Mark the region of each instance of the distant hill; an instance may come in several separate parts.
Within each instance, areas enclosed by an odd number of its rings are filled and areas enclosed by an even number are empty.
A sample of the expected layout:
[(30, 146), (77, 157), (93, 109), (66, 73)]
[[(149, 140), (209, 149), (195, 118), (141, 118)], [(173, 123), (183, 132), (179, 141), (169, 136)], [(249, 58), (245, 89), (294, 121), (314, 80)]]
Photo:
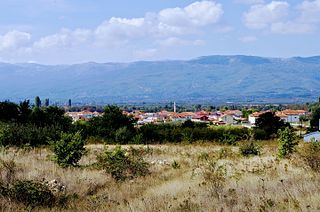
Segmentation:
[(32, 99), (38, 95), (42, 98), (49, 98), (53, 100), (65, 100), (70, 98), (74, 101), (107, 103), (114, 102), (159, 102), (164, 101), (209, 102), (213, 103), (230, 101), (239, 102), (298, 102), (314, 100), (320, 96), (320, 57), (269, 58), (238, 55), (236, 56), (207, 56), (185, 61), (144, 61), (129, 63), (89, 63), (70, 65), (62, 65), (14, 64), (0, 63), (0, 100), (8, 99), (18, 101), (27, 98)]

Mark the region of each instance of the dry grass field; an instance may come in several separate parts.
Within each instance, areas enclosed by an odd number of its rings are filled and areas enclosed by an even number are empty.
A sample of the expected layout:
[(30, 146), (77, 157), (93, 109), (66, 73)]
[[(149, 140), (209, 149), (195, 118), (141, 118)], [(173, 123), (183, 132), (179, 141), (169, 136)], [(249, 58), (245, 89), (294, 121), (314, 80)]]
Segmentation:
[[(92, 166), (96, 161), (96, 156), (104, 150), (104, 145), (86, 145), (87, 152), (80, 162), (80, 167), (72, 168), (61, 168), (50, 160), (51, 151), (43, 148), (25, 150), (12, 148), (0, 150), (0, 158), (2, 163), (1, 174), (2, 180), (10, 180), (25, 179), (43, 181), (49, 181), (56, 180), (67, 188), (62, 192), (75, 197), (69, 199), (66, 207), (62, 208), (57, 207), (49, 208), (32, 208), (33, 211), (148, 211), (320, 211), (320, 174), (310, 169), (299, 154), (295, 153), (290, 159), (277, 159), (277, 145), (275, 141), (261, 142), (261, 156), (244, 157), (239, 154), (239, 147), (233, 146), (222, 146), (214, 144), (204, 143), (194, 144), (134, 146), (144, 152), (144, 158), (150, 165), (150, 174), (144, 177), (140, 177), (122, 182), (116, 182), (109, 174)], [(0, 211), (25, 211), (25, 206), (9, 199), (0, 196)], [(108, 146), (109, 150), (115, 146)], [(130, 146), (122, 146), (127, 149)], [(303, 148), (301, 143), (299, 148)]]

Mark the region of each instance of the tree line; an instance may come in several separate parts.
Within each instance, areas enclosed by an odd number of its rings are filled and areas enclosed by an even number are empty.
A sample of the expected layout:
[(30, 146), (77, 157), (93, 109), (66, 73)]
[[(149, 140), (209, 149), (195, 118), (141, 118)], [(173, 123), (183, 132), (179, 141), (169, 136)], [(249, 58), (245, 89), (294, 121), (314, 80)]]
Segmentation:
[[(149, 124), (137, 127), (135, 118), (123, 114), (122, 110), (118, 107), (113, 105), (109, 105), (104, 108), (103, 116), (95, 117), (88, 121), (78, 121), (73, 124), (70, 117), (65, 116), (65, 110), (54, 106), (49, 106), (41, 107), (39, 103), (31, 106), (29, 101), (25, 100), (18, 104), (8, 101), (0, 102), (0, 145), (6, 146), (11, 145), (19, 146), (24, 145), (38, 146), (39, 145), (46, 145), (53, 141), (58, 141), (63, 133), (68, 133), (72, 134), (79, 133), (84, 140), (95, 141), (103, 141), (107, 143), (120, 144), (142, 144), (173, 143), (203, 141), (216, 142), (230, 144), (234, 144), (239, 141), (251, 138), (258, 140), (270, 139), (277, 136), (277, 131), (289, 126), (272, 112), (265, 113), (257, 120), (255, 128), (251, 129), (229, 126), (223, 126), (219, 127), (202, 123), (195, 123), (189, 120), (182, 123)], [(313, 109), (317, 112), (314, 114), (315, 120), (320, 109)], [(312, 124), (319, 124), (319, 121)]]

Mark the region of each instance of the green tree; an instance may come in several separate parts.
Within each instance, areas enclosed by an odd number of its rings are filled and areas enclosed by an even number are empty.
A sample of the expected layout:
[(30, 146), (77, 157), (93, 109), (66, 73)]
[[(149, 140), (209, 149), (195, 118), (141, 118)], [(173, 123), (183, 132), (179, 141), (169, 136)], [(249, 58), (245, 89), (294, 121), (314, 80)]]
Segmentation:
[(72, 104), (72, 102), (70, 98), (68, 101), (68, 107), (71, 108)]
[(284, 123), (279, 117), (275, 116), (275, 113), (273, 112), (267, 112), (259, 116), (256, 122), (256, 127), (263, 130), (270, 136), (273, 134), (277, 133), (278, 130), (282, 128), (290, 126), (288, 123)]
[(320, 106), (318, 107), (313, 108), (311, 117), (310, 122), (310, 131), (317, 131), (319, 130), (319, 126), (320, 112)]
[(0, 121), (5, 122), (16, 122), (18, 120), (19, 116), (19, 110), (18, 105), (12, 102), (6, 101), (4, 102), (0, 102)]
[(119, 107), (111, 105), (107, 105), (109, 106), (106, 106), (104, 111), (104, 115), (100, 117), (95, 117), (89, 121), (90, 127), (91, 135), (100, 137), (114, 141), (115, 137), (115, 134), (117, 130), (123, 127), (126, 127), (128, 131), (134, 133), (134, 127), (135, 119), (124, 114), (122, 112)]
[(132, 141), (133, 135), (132, 131), (128, 130), (129, 129), (125, 126), (126, 127), (122, 127), (116, 130), (115, 135), (115, 142), (118, 144), (126, 144), (130, 143), (131, 139)]
[(286, 127), (286, 128), (282, 130), (280, 129), (278, 132), (278, 151), (279, 157), (281, 157), (282, 158), (287, 156), (294, 152), (295, 148), (295, 147), (298, 143), (298, 140), (296, 135), (292, 129), (288, 127)]
[(45, 104), (44, 102), (45, 107), (48, 107), (49, 105), (49, 99), (47, 99), (49, 98), (45, 99)]
[(34, 106), (37, 107), (41, 107), (41, 101), (39, 96), (36, 96), (35, 99)]
[(63, 133), (60, 140), (55, 142), (50, 142), (52, 149), (55, 154), (54, 159), (55, 157), (55, 160), (59, 165), (63, 167), (72, 166), (76, 166), (78, 162), (81, 158), (84, 153), (85, 153), (85, 149), (84, 146), (85, 142), (82, 138), (80, 132), (76, 132), (78, 133), (72, 134)]
[(27, 123), (29, 121), (30, 115), (32, 111), (30, 108), (30, 104), (29, 100), (25, 100), (22, 102), (20, 102), (18, 107), (19, 113), (19, 119), (21, 123)]
[(186, 121), (182, 123), (181, 127), (184, 128), (194, 128), (195, 126), (194, 122), (189, 119), (187, 120)]

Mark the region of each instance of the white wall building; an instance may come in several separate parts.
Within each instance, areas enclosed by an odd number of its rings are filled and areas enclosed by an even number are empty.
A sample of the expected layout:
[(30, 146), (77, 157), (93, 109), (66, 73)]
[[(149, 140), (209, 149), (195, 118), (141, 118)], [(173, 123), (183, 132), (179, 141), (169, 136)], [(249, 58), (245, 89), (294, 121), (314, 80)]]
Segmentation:
[(314, 132), (304, 135), (304, 140), (305, 142), (320, 141), (320, 132)]

